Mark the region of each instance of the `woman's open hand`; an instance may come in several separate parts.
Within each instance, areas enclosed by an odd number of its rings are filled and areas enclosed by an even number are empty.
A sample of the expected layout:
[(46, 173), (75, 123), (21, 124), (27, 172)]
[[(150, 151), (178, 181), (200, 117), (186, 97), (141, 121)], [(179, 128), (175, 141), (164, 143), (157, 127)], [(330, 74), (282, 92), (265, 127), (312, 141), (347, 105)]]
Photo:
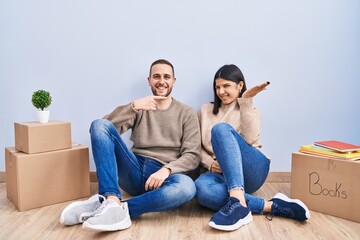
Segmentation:
[(242, 98), (250, 98), (255, 96), (260, 92), (266, 89), (266, 87), (271, 83), (267, 81), (268, 82), (265, 82), (249, 89), (248, 89), (242, 94)]

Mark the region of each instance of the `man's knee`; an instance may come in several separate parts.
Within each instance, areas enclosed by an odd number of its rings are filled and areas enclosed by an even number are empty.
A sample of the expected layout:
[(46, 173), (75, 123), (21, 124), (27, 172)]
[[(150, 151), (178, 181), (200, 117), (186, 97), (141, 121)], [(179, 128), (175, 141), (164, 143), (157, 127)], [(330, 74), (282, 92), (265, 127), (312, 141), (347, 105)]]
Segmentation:
[(105, 128), (108, 128), (109, 125), (112, 124), (109, 120), (103, 119), (97, 119), (93, 121), (90, 126), (90, 133), (96, 132)]
[(176, 177), (173, 190), (174, 192), (170, 193), (172, 194), (178, 198), (181, 197), (185, 201), (189, 201), (196, 196), (196, 189), (194, 181), (188, 176), (187, 176), (183, 174), (175, 174), (177, 175), (172, 175)]

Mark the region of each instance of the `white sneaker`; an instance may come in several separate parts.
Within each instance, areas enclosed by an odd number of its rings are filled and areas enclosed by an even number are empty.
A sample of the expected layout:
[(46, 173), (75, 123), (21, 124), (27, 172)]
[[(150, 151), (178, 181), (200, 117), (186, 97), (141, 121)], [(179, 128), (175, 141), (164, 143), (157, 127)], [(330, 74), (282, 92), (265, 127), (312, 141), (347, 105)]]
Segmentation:
[(102, 196), (97, 194), (86, 200), (78, 201), (77, 201), (70, 204), (62, 211), (60, 218), (60, 223), (66, 225), (73, 225), (82, 223), (92, 216), (91, 214), (101, 205), (100, 198), (106, 199)]
[(114, 231), (126, 229), (132, 225), (129, 213), (128, 206), (126, 202), (122, 202), (120, 206), (116, 201), (109, 199), (105, 199), (102, 203), (100, 207), (93, 213), (93, 217), (88, 218), (83, 224), (81, 228), (88, 229), (98, 231)]

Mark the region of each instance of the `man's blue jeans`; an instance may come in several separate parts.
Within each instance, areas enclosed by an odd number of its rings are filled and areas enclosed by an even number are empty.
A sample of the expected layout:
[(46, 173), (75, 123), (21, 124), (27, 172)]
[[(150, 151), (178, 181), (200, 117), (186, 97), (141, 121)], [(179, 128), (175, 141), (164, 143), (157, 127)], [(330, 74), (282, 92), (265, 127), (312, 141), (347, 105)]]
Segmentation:
[(201, 175), (195, 182), (197, 190), (196, 197), (200, 204), (213, 210), (217, 211), (225, 205), (229, 197), (229, 191), (233, 189), (241, 189), (245, 191), (245, 199), (249, 207), (252, 212), (261, 213), (264, 207), (265, 201), (263, 199), (250, 195), (261, 187), (265, 181), (269, 171), (270, 164), (268, 159), (257, 149), (249, 145), (235, 129), (228, 124), (224, 123), (217, 123), (212, 129), (212, 146), (217, 160), (222, 170), (222, 174), (209, 172)]
[(93, 155), (96, 167), (99, 184), (98, 193), (104, 196), (114, 195), (121, 199), (123, 198), (119, 188), (136, 197), (127, 200), (131, 217), (136, 217), (144, 213), (164, 211), (176, 208), (192, 199), (196, 193), (196, 188), (194, 183), (190, 177), (182, 174), (172, 174), (166, 179), (161, 187), (155, 190), (144, 191), (144, 188), (147, 178), (156, 171), (164, 166), (157, 161), (146, 157), (135, 155), (125, 144), (113, 123), (104, 119), (100, 119), (92, 122), (90, 129), (91, 140)]

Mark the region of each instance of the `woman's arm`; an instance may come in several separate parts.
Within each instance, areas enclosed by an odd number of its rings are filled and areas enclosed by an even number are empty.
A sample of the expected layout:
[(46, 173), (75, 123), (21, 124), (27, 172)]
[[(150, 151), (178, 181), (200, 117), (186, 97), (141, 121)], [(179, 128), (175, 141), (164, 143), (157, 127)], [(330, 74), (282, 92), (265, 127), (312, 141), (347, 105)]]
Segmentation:
[(255, 147), (261, 147), (260, 138), (260, 126), (261, 124), (260, 113), (253, 105), (253, 98), (260, 92), (266, 89), (266, 87), (271, 83), (267, 82), (258, 85), (247, 90), (243, 93), (242, 97), (238, 99), (238, 101), (240, 108), (241, 133), (244, 138), (247, 142), (249, 144)]

